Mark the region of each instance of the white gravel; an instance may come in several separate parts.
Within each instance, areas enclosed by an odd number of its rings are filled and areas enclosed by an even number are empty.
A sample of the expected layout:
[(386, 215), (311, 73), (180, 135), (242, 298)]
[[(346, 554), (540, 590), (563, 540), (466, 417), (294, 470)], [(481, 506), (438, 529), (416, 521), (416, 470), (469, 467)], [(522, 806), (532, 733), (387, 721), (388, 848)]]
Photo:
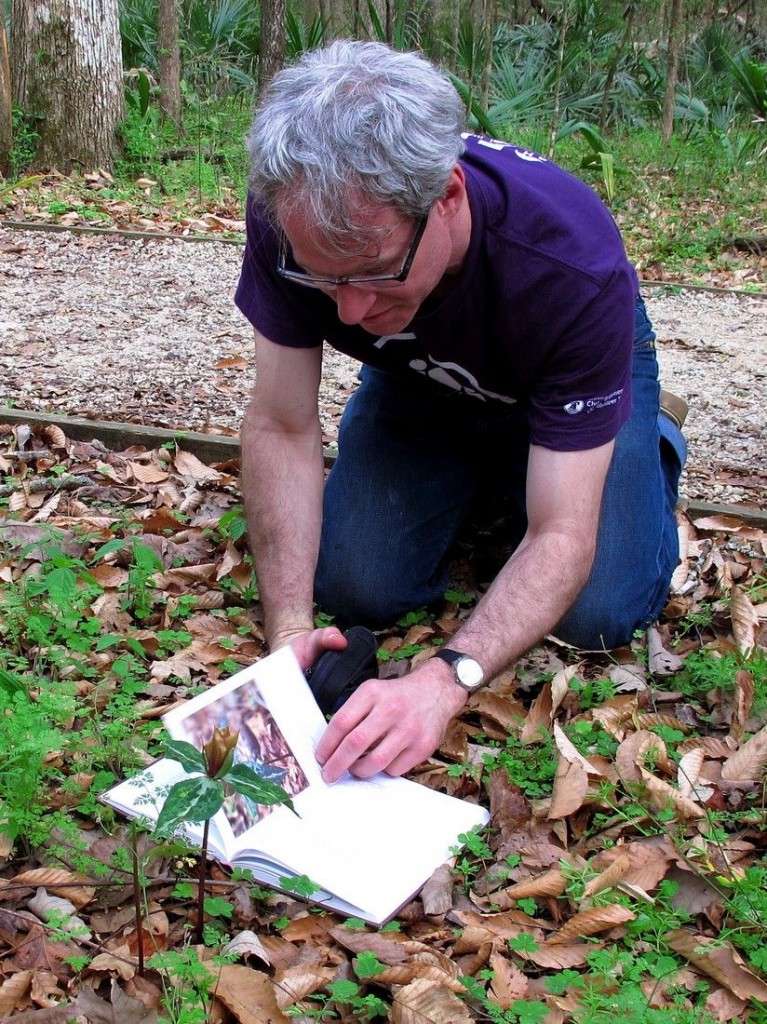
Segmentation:
[[(117, 237), (0, 229), (0, 402), (22, 408), (180, 428), (236, 433), (254, 377), (250, 329), (232, 303), (241, 256), (241, 247), (218, 242), (134, 241)], [(686, 430), (691, 454), (682, 488), (687, 497), (699, 500), (764, 504), (767, 476), (764, 441), (767, 425), (767, 298), (648, 287), (644, 294), (659, 337), (659, 352), (664, 386), (684, 397), (691, 404)], [(328, 351), (321, 394), (323, 427), (329, 440), (334, 437), (339, 414), (355, 383), (356, 365), (347, 357)]]

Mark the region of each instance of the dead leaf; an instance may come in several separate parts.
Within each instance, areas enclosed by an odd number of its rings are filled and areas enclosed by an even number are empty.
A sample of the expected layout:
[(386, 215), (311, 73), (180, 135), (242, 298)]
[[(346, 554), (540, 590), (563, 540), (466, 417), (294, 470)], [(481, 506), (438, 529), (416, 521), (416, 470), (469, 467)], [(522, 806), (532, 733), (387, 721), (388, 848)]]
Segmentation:
[(594, 935), (635, 919), (636, 915), (627, 908), (617, 904), (610, 904), (577, 913), (554, 935), (547, 940), (546, 946), (568, 944), (578, 939)]
[(0, 1015), (7, 1016), (12, 1012), (25, 1004), (25, 999), (30, 989), (34, 975), (33, 970), (22, 970), (6, 979), (0, 986)]
[(65, 869), (53, 868), (40, 868), (27, 870), (16, 875), (10, 881), (15, 885), (45, 886), (52, 893), (66, 897), (78, 909), (82, 908), (94, 898), (96, 890), (88, 877)]
[(733, 717), (730, 726), (730, 735), (737, 740), (741, 740), (745, 731), (745, 727), (752, 710), (755, 689), (752, 673), (740, 668), (735, 675), (735, 705)]
[(647, 632), (649, 664), (649, 669), (652, 675), (659, 676), (671, 675), (681, 670), (684, 661), (676, 654), (667, 650), (663, 645), (659, 631), (654, 627), (650, 627)]
[(762, 1003), (767, 1002), (767, 984), (745, 966), (739, 954), (729, 942), (713, 939), (681, 929), (668, 933), (665, 937), (670, 947), (685, 957), (703, 972), (741, 999), (747, 1000), (754, 999)]
[(549, 820), (563, 819), (574, 813), (582, 806), (588, 791), (588, 776), (580, 762), (569, 762), (561, 753), (554, 782), (551, 802), (547, 816)]
[(189, 452), (179, 449), (174, 456), (173, 462), (177, 471), (181, 476), (190, 478), (198, 482), (211, 482), (220, 480), (222, 474), (204, 463), (196, 456)]
[(552, 705), (552, 693), (551, 682), (547, 680), (532, 705), (525, 720), (520, 736), (520, 742), (524, 744), (540, 743), (550, 730), (553, 716)]
[(426, 917), (442, 916), (446, 914), (452, 909), (454, 877), (450, 864), (444, 864), (435, 871), (421, 890), (420, 897)]
[(275, 996), (278, 1006), (282, 1009), (289, 1007), (308, 996), (321, 990), (333, 980), (336, 974), (335, 968), (301, 964), (276, 973), (274, 980)]
[(493, 973), (490, 991), (491, 1000), (505, 1010), (510, 1008), (516, 1000), (526, 1000), (529, 984), (527, 977), (510, 960), (496, 951), (490, 958), (490, 967)]
[(750, 780), (758, 778), (767, 760), (767, 726), (765, 726), (724, 762), (721, 774), (722, 778), (728, 780)]
[(447, 988), (426, 979), (418, 979), (405, 986), (394, 995), (391, 1011), (390, 1021), (394, 1024), (467, 1024), (472, 1024), (473, 1018), (464, 1002)]
[(266, 974), (241, 965), (227, 964), (220, 968), (215, 988), (215, 997), (223, 1003), (240, 1024), (291, 1024), (291, 1019), (284, 1014), (278, 1003), (273, 982)]
[(585, 899), (601, 891), (616, 887), (628, 872), (630, 868), (630, 858), (625, 851), (620, 850), (614, 860), (602, 871), (588, 882), (584, 889), (583, 895)]
[(745, 655), (749, 655), (754, 648), (756, 631), (759, 627), (759, 618), (752, 603), (745, 592), (738, 585), (733, 585), (730, 592), (733, 633), (738, 649)]
[(697, 820), (706, 816), (704, 808), (694, 801), (685, 796), (667, 782), (653, 775), (644, 768), (640, 767), (641, 778), (645, 785), (647, 794), (655, 807), (659, 810), (664, 811), (672, 808), (677, 816), (683, 821)]

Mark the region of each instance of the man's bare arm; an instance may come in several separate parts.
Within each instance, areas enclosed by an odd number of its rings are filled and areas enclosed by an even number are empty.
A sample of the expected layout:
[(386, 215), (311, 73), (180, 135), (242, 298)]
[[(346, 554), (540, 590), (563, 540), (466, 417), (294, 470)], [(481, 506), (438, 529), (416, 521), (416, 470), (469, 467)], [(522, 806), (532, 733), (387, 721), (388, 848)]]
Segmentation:
[[(560, 453), (533, 446), (530, 457), (527, 483), (528, 529), (523, 540), (465, 624), (450, 640), (450, 647), (475, 657), (491, 679), (554, 628), (586, 584), (594, 556), (603, 487), (613, 448), (611, 443), (587, 452)], [(317, 750), (327, 781), (336, 780), (346, 769), (364, 778), (382, 770), (394, 775), (403, 774), (426, 757), (439, 745), (449, 722), (465, 703), (466, 694), (454, 681), (451, 667), (440, 659), (432, 659), (401, 680), (371, 681), (363, 685), (333, 718)]]
[(294, 349), (274, 344), (256, 331), (256, 385), (242, 425), (242, 486), (251, 548), (257, 572), (268, 642), (274, 648), (313, 628), (313, 584), (318, 552), (322, 509), (323, 468), (321, 434), (317, 405), (322, 356), (320, 349)]

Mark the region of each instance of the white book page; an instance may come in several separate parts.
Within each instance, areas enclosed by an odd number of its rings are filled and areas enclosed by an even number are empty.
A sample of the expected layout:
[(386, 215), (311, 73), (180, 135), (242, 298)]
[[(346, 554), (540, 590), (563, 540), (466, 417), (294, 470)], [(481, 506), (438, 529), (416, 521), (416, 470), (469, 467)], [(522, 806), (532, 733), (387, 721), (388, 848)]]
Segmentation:
[[(284, 788), (292, 799), (313, 785), (325, 788), (315, 756), (316, 744), (326, 725), (292, 650), (284, 648), (166, 714), (162, 719), (173, 739), (187, 741), (200, 750), (219, 725), (240, 733), (234, 761), (246, 764)], [(259, 848), (256, 836), (260, 824), (277, 811), (274, 805), (258, 805), (236, 793), (229, 797), (215, 820), (230, 859), (245, 833), (249, 832), (249, 845)]]
[[(482, 807), (452, 798), (409, 781), (381, 775), (369, 780), (343, 780), (322, 790), (312, 787), (295, 800), (300, 819), (283, 808), (259, 824), (254, 833), (255, 845), (343, 899), (370, 912), (377, 919), (385, 919), (420, 888), (438, 866), (448, 860), (460, 834), (488, 821), (487, 812)], [(239, 845), (249, 850), (251, 834), (244, 834)]]

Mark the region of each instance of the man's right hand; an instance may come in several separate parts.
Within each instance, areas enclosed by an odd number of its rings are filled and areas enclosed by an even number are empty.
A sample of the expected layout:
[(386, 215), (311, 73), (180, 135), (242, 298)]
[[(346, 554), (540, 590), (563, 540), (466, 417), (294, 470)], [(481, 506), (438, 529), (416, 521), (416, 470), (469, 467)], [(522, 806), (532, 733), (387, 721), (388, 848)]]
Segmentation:
[(307, 671), (319, 658), (327, 650), (342, 650), (346, 648), (347, 640), (335, 625), (318, 629), (303, 631), (283, 632), (277, 635), (271, 646), (272, 651), (290, 644), (303, 672)]

